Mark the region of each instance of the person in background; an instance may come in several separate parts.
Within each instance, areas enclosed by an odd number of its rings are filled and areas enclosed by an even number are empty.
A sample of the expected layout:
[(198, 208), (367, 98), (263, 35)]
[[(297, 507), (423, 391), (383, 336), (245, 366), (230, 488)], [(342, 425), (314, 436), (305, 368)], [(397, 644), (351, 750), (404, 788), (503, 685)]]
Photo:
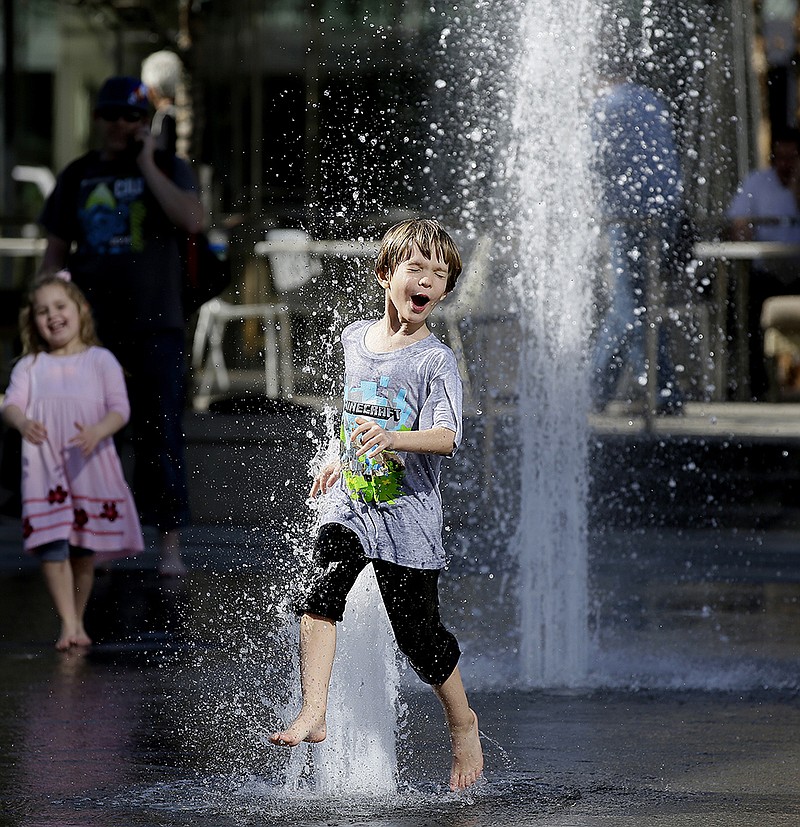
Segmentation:
[(150, 54), (141, 64), (141, 78), (147, 89), (149, 99), (155, 110), (149, 127), (156, 140), (158, 149), (175, 155), (177, 143), (177, 110), (176, 103), (178, 86), (181, 82), (183, 69), (181, 61), (177, 54), (166, 49)]
[[(632, 80), (634, 66), (623, 59), (610, 60), (604, 68), (599, 92), (592, 111), (592, 135), (596, 150), (596, 170), (600, 188), (602, 216), (606, 227), (611, 266), (608, 307), (600, 320), (591, 364), (594, 389), (594, 406), (600, 412), (613, 397), (628, 363), (632, 367), (636, 381), (643, 387), (647, 382), (644, 321), (654, 285), (648, 282), (648, 271), (655, 263), (663, 290), (668, 288), (683, 209), (683, 188), (679, 156), (667, 103), (654, 91)], [(659, 327), (657, 366), (657, 412), (679, 413), (684, 399), (677, 383), (666, 331)]]
[(25, 551), (37, 557), (62, 627), (55, 647), (62, 651), (92, 644), (84, 625), (84, 615), (93, 586), (95, 558), (110, 558), (135, 554), (144, 548), (136, 506), (125, 481), (112, 436), (128, 422), (129, 406), (122, 369), (112, 353), (98, 345), (89, 304), (65, 271), (36, 281), (20, 314), (20, 331), (24, 354), (14, 367), (2, 410), (4, 421), (22, 435), (22, 524)]
[[(727, 211), (732, 239), (738, 241), (776, 242), (789, 245), (800, 245), (800, 209), (797, 204), (800, 193), (800, 129), (786, 128), (773, 133), (769, 167), (751, 172), (740, 184)], [(762, 399), (768, 388), (768, 376), (764, 356), (764, 339), (761, 324), (762, 307), (767, 297), (800, 294), (800, 258), (755, 259), (751, 265), (748, 283), (748, 306), (747, 329), (749, 344), (749, 364), (751, 396), (755, 399)]]
[(182, 298), (181, 242), (187, 234), (202, 231), (205, 219), (189, 164), (169, 153), (158, 150), (148, 124), (149, 105), (146, 88), (137, 77), (114, 76), (101, 85), (94, 110), (94, 120), (100, 136), (100, 148), (73, 161), (59, 174), (55, 189), (46, 202), (40, 219), (48, 237), (41, 270), (44, 275), (67, 267), (92, 306), (101, 340), (114, 353), (126, 371), (131, 408), (131, 436), (134, 452), (134, 492), (143, 522), (159, 529), (160, 574), (178, 577), (186, 572), (180, 549), (180, 529), (190, 521), (182, 424), (185, 396), (185, 326)]

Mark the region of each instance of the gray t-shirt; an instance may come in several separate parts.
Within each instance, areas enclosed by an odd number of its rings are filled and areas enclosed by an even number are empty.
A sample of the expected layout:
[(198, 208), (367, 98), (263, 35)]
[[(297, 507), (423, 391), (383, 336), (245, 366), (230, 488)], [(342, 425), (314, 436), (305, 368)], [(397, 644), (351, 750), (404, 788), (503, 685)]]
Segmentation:
[(442, 540), (442, 504), (438, 485), (442, 456), (411, 452), (383, 453), (377, 461), (355, 457), (356, 446), (350, 446), (350, 436), (356, 427), (356, 417), (372, 418), (388, 430), (426, 430), (438, 426), (454, 431), (456, 449), (461, 439), (462, 389), (454, 353), (433, 335), (399, 350), (387, 353), (373, 353), (366, 348), (364, 337), (373, 321), (359, 321), (348, 326), (341, 336), (345, 358), (344, 406), (340, 434), (343, 464), (342, 476), (334, 488), (323, 498), (321, 524), (333, 522), (342, 524), (357, 534), (368, 556), (416, 569), (440, 569), (446, 564)]

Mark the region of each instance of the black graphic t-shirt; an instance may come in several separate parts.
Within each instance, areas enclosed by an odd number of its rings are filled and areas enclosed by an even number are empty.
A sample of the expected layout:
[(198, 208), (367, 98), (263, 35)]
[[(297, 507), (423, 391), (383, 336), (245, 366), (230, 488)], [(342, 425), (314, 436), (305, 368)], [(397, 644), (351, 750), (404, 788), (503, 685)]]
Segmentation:
[[(54, 190), (45, 205), (40, 220), (47, 232), (74, 246), (69, 255), (67, 265), (75, 282), (85, 292), (94, 311), (101, 337), (106, 330), (118, 337), (120, 330), (153, 330), (182, 328), (180, 239), (183, 235), (172, 225), (149, 189), (133, 155), (109, 161), (103, 160), (98, 152), (90, 152), (68, 165), (59, 176)], [(158, 160), (179, 188), (192, 191), (197, 188), (189, 165), (179, 159), (165, 156)]]

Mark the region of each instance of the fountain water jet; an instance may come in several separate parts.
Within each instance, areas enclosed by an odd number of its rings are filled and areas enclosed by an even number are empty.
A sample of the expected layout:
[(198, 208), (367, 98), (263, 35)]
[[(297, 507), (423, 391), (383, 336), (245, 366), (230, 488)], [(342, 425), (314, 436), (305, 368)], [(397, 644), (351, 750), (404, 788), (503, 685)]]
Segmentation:
[[(507, 63), (504, 94), (480, 100), (487, 85), (491, 90), (491, 71), (476, 71), (452, 94), (468, 103), (450, 123), (436, 111), (436, 137), (452, 134), (463, 149), (447, 158), (469, 182), (463, 210), (448, 216), (447, 225), (472, 228), (489, 224), (493, 238), (507, 236), (507, 249), (498, 253), (494, 277), (505, 271), (522, 335), (517, 341), (510, 323), (507, 337), (519, 351), (519, 372), (512, 388), (518, 393), (518, 430), (509, 435), (520, 445), (514, 460), (521, 469), (518, 530), (508, 545), (517, 560), (514, 571), (520, 625), (514, 637), (518, 667), (510, 681), (500, 668), (497, 686), (579, 686), (588, 682), (587, 507), (588, 382), (586, 356), (592, 312), (589, 269), (595, 261), (591, 220), (594, 200), (588, 166), (592, 152), (586, 130), (592, 86), (591, 71), (596, 11), (590, 0), (571, 3), (567, 20), (563, 4), (550, 0), (539, 3), (504, 0), (489, 4), (475, 1), (490, 16), (503, 13), (505, 31), (514, 28), (515, 58)], [(380, 631), (380, 646), (365, 658), (357, 634), (377, 628), (384, 618), (375, 591), (359, 585), (350, 599), (358, 619), (352, 631), (345, 620), (331, 698), (330, 743), (313, 747), (316, 792), (327, 797), (393, 796), (397, 787), (396, 727), (398, 679), (393, 646)], [(468, 58), (479, 64), (493, 27), (486, 25), (460, 33), (477, 47)], [(386, 713), (371, 714), (364, 740), (353, 736), (365, 726), (359, 703), (354, 704), (353, 686)], [(502, 655), (502, 647), (480, 646), (480, 656), (494, 668)], [(500, 173), (490, 177), (484, 158), (499, 161)], [(465, 601), (462, 616), (486, 607)], [(294, 752), (291, 760), (305, 762), (308, 753), (305, 747)], [(346, 667), (348, 648), (359, 657)], [(431, 211), (447, 217), (449, 210), (438, 205)], [(498, 442), (508, 443), (509, 432), (498, 434)], [(499, 638), (499, 625), (485, 631)], [(628, 663), (618, 670), (628, 678)], [(502, 339), (490, 344), (500, 352)], [(366, 749), (369, 761), (358, 764)]]
[[(596, 201), (592, 185), (589, 120), (598, 0), (578, 0), (567, 8), (556, 0), (504, 0), (496, 4), (476, 3), (459, 39), (448, 29), (441, 50), (453, 56), (448, 76), (439, 82), (451, 111), (452, 127), (442, 126), (460, 163), (455, 181), (442, 187), (455, 195), (459, 222), (478, 237), (485, 233), (495, 240), (490, 294), (478, 310), (494, 300), (496, 316), (507, 318), (479, 354), (485, 391), (477, 406), (500, 421), (508, 410), (496, 405), (493, 394), (517, 401), (511, 413), (515, 426), (494, 427), (490, 454), (511, 451), (499, 468), (515, 462), (519, 476), (504, 474), (507, 488), (498, 497), (517, 518), (511, 533), (499, 525), (492, 560), (483, 547), (475, 560), (504, 574), (512, 568), (516, 594), (496, 598), (517, 603), (516, 664), (507, 681), (524, 686), (579, 686), (586, 682), (588, 655), (587, 534), (589, 381), (586, 355), (591, 333)], [(481, 642), (487, 656), (499, 657), (502, 641)], [(458, 121), (469, 126), (465, 135), (457, 132)], [(443, 174), (452, 179), (452, 160)], [(508, 449), (509, 433), (513, 432), (514, 448)], [(516, 371), (507, 365), (517, 359)]]
[[(398, 722), (401, 716), (399, 693), (400, 675), (392, 631), (385, 613), (372, 567), (368, 566), (360, 575), (349, 597), (343, 621), (338, 626), (337, 653), (330, 686), (328, 716), (328, 735), (325, 741), (313, 747), (313, 773), (315, 792), (335, 798), (355, 797), (390, 798), (397, 794), (398, 775), (396, 745)], [(305, 768), (306, 748), (302, 746), (292, 751), (288, 778), (289, 787), (297, 787)]]
[(587, 110), (593, 21), (592, 4), (586, 0), (573, 4), (568, 19), (561, 2), (527, 3), (521, 8), (518, 83), (512, 118), (513, 147), (506, 175), (517, 183), (516, 272), (511, 279), (522, 331), (519, 375), (519, 430), (521, 445), (520, 521), (513, 544), (519, 566), (520, 652), (520, 682), (528, 686), (581, 685), (586, 679), (588, 648), (587, 611), (587, 463), (589, 391), (586, 352), (591, 328), (592, 202)]

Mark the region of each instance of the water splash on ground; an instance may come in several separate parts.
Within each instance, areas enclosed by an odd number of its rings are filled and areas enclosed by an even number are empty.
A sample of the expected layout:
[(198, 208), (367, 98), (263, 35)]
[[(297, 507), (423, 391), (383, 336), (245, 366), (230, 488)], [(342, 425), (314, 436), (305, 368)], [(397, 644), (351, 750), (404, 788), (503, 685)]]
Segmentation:
[(399, 694), (400, 676), (394, 639), (382, 602), (372, 566), (366, 566), (350, 594), (343, 622), (338, 624), (337, 651), (329, 697), (328, 736), (323, 743), (309, 747), (302, 746), (294, 749), (288, 773), (288, 786), (295, 788), (312, 787), (317, 793), (336, 797), (390, 797), (397, 794), (398, 775), (396, 746), (401, 709)]

